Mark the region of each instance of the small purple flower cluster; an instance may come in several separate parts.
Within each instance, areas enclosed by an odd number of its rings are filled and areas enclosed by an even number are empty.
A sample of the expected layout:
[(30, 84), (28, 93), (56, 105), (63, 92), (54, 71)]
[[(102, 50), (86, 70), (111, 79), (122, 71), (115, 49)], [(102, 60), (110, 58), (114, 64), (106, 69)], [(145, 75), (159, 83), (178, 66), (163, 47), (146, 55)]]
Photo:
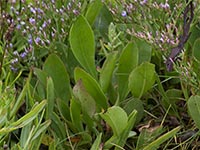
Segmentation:
[[(178, 36), (176, 36), (174, 37), (173, 33), (169, 31), (170, 32), (162, 31), (156, 31), (155, 35), (151, 34), (153, 33), (148, 31), (143, 30), (145, 31), (135, 31), (133, 27), (132, 30), (128, 29), (127, 32), (132, 35), (139, 38), (144, 39), (153, 45), (157, 47), (161, 50), (165, 50), (165, 47), (162, 45), (166, 45), (170, 46), (169, 45), (173, 46), (178, 44), (179, 41)], [(167, 24), (166, 26), (168, 26)]]
[[(121, 5), (114, 5), (114, 6), (110, 4), (110, 10), (115, 17), (116, 18), (122, 22), (129, 23), (127, 24), (132, 24), (132, 28), (127, 28), (127, 33), (132, 35), (146, 40), (157, 47), (162, 50), (164, 50), (166, 46), (173, 46), (177, 44), (179, 40), (177, 34), (179, 30), (178, 25), (172, 20), (168, 19), (173, 17), (171, 14), (176, 15), (180, 9), (179, 5), (176, 3), (173, 5), (174, 9), (171, 9), (168, 0), (165, 0), (165, 2), (153, 2), (146, 0), (128, 0), (126, 1), (122, 1)], [(182, 4), (181, 0), (179, 3)]]
[(20, 10), (18, 2), (14, 1), (9, 2), (11, 6), (10, 9), (13, 19), (14, 24), (15, 22), (15, 31), (18, 38), (15, 40), (10, 41), (9, 46), (10, 51), (16, 49), (18, 46), (16, 40), (27, 41), (23, 44), (25, 49), (19, 51), (17, 55), (12, 55), (13, 58), (10, 64), (13, 71), (17, 71), (19, 67), (18, 64), (22, 61), (29, 60), (29, 63), (33, 58), (34, 50), (40, 47), (49, 47), (53, 41), (60, 41), (64, 42), (64, 41), (69, 34), (69, 31), (71, 23), (70, 22), (79, 14), (81, 10), (82, 4), (80, 0), (71, 0), (67, 2), (60, 5), (61, 2), (58, 2), (54, 0), (50, 0), (46, 1), (33, 1), (32, 3), (24, 1), (21, 1), (22, 3)]

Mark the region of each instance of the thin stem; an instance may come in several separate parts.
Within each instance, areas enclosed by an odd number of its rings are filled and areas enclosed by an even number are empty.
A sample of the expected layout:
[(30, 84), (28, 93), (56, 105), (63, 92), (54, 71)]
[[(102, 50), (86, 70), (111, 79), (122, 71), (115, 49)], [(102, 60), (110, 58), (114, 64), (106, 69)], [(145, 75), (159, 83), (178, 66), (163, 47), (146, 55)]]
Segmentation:
[(4, 59), (6, 52), (7, 49), (4, 47), (6, 47), (6, 43), (3, 47), (3, 53), (2, 58), (0, 64), (0, 76), (2, 74), (2, 70)]

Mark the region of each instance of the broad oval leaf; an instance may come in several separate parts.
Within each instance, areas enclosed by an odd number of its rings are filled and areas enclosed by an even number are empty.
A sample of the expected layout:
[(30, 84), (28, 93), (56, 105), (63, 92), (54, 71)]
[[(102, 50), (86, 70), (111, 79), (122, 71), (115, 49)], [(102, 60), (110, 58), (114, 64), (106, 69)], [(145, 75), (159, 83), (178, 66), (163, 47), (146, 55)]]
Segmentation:
[(111, 81), (113, 72), (115, 68), (117, 57), (117, 53), (111, 53), (107, 56), (106, 60), (103, 65), (102, 69), (100, 73), (100, 84), (102, 88), (103, 91), (106, 92), (108, 88)]
[(43, 69), (47, 74), (49, 76), (52, 78), (55, 90), (56, 97), (58, 97), (63, 100), (64, 100), (67, 104), (71, 97), (71, 90), (69, 76), (64, 65), (64, 64), (60, 58), (55, 54), (51, 54), (46, 60), (44, 64)]
[(95, 21), (94, 25), (96, 30), (104, 37), (102, 38), (106, 38), (107, 40), (108, 36), (108, 29), (111, 22), (113, 22), (113, 18), (111, 13), (107, 7), (106, 5), (103, 5), (100, 11), (98, 16)]
[(108, 106), (106, 97), (103, 92), (96, 80), (89, 74), (82, 69), (80, 68), (76, 68), (74, 74), (76, 83), (80, 80), (82, 81), (83, 85), (88, 93), (92, 96), (98, 106), (100, 106), (100, 108), (102, 108), (106, 109)]
[(150, 53), (152, 53), (152, 49), (151, 45), (146, 42), (145, 40), (137, 38), (134, 38), (135, 43), (136, 42), (139, 52), (139, 64), (140, 64), (147, 61), (148, 62), (150, 62), (152, 54)]
[(87, 71), (94, 77), (96, 78), (96, 74), (95, 59), (95, 44), (94, 35), (92, 30), (89, 24), (86, 19), (82, 16), (79, 16), (71, 28), (69, 38), (72, 51), (74, 55), (79, 62), (84, 68)]
[(191, 32), (189, 33), (191, 33), (189, 38), (188, 41), (191, 45), (194, 45), (194, 43), (196, 40), (196, 39), (200, 38), (200, 32), (199, 25), (193, 25), (195, 26), (191, 26), (190, 30)]
[(197, 127), (200, 129), (200, 116), (199, 118), (200, 114), (200, 96), (196, 95), (195, 96), (191, 96), (188, 101), (187, 104), (189, 113), (194, 121)]
[(141, 96), (149, 90), (153, 85), (155, 81), (155, 65), (152, 64), (148, 62), (144, 62), (146, 63), (143, 63), (139, 66), (134, 69), (131, 73), (129, 77), (129, 81), (128, 85), (134, 97), (141, 98)]
[(142, 118), (143, 118), (144, 112), (143, 102), (139, 99), (135, 98), (130, 98), (126, 104), (123, 106), (125, 107), (123, 107), (127, 114), (133, 113), (131, 112), (134, 110), (138, 111), (137, 112), (137, 116), (136, 123), (139, 123)]
[(137, 45), (136, 44), (135, 42), (131, 42), (133, 43), (129, 43), (124, 49), (121, 55), (119, 60), (119, 64), (117, 72), (118, 84), (118, 88), (119, 96), (120, 100), (123, 100), (125, 98), (129, 91), (128, 86), (128, 81), (129, 75), (134, 68), (138, 65), (138, 58), (139, 58)]
[(47, 84), (46, 85), (47, 81), (47, 78), (48, 76), (46, 72), (40, 69), (36, 68), (34, 68), (34, 73), (37, 77), (38, 79), (45, 88)]
[(70, 116), (73, 124), (76, 129), (80, 132), (84, 131), (83, 126), (81, 120), (81, 107), (77, 100), (74, 99), (76, 98), (72, 98), (70, 102)]
[(193, 55), (199, 62), (200, 60), (200, 51), (199, 53), (200, 49), (200, 38), (196, 39), (198, 40), (195, 40), (193, 47)]
[(123, 132), (127, 125), (128, 119), (128, 117), (126, 113), (121, 107), (117, 106), (113, 106), (113, 107), (108, 108), (107, 112), (103, 114), (101, 114), (101, 116), (109, 125), (112, 129), (115, 136), (119, 137), (122, 132)]
[(103, 5), (104, 4), (100, 1), (102, 0), (94, 0), (96, 1), (92, 1), (89, 5), (88, 9), (86, 13), (86, 18), (92, 27), (93, 23), (94, 25), (95, 20), (99, 13)]
[(93, 98), (86, 90), (82, 82), (82, 80), (81, 80), (77, 81), (77, 82), (73, 89), (74, 96), (79, 100), (82, 108), (82, 111), (85, 112), (91, 117), (93, 116), (96, 110), (96, 104)]

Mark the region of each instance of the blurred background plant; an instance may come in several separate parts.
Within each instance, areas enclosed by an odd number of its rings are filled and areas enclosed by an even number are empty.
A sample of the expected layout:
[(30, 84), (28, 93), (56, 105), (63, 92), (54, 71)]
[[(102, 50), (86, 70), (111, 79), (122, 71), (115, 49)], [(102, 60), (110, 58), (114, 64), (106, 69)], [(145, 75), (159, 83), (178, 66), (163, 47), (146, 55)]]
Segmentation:
[(8, 65), (13, 72), (17, 72), (21, 70), (28, 70), (32, 66), (40, 66), (42, 62), (41, 59), (46, 57), (50, 53), (56, 51), (62, 55), (67, 55), (67, 53), (62, 49), (67, 47), (67, 41), (70, 27), (73, 21), (80, 13), (84, 7), (84, 2), (78, 1), (67, 1), (69, 0), (61, 1), (31, 1), (19, 1), (2, 1), (1, 4), (1, 40), (2, 50), (6, 52), (5, 57), (9, 60), (4, 64)]

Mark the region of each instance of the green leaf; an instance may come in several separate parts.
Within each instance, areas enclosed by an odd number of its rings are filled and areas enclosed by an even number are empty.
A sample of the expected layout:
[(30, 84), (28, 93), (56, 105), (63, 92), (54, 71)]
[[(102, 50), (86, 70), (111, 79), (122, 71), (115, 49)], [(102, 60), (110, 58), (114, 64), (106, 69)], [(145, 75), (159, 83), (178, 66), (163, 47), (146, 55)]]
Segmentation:
[[(154, 141), (162, 134), (164, 134), (164, 130), (162, 126), (154, 126), (154, 128), (152, 131), (150, 126), (150, 129), (146, 128), (148, 129), (142, 129), (138, 137), (136, 146), (136, 150), (143, 150), (143, 148), (147, 146), (149, 144)], [(151, 123), (151, 122), (152, 121), (148, 122)]]
[(130, 112), (131, 114), (133, 110), (137, 110), (137, 116), (136, 123), (139, 123), (140, 121), (143, 117), (144, 113), (144, 109), (143, 104), (141, 100), (136, 98), (130, 98), (126, 104), (125, 103), (124, 109), (129, 116)]
[(155, 81), (155, 66), (153, 64), (146, 62), (144, 63), (143, 63), (139, 66), (134, 69), (131, 73), (129, 77), (129, 85), (128, 83), (129, 88), (131, 91), (134, 97), (136, 97), (140, 99), (142, 95), (148, 91), (153, 85)]
[(190, 31), (191, 34), (188, 40), (188, 42), (192, 43), (190, 44), (193, 45), (194, 45), (194, 43), (199, 37), (200, 39), (200, 30), (199, 26), (200, 28), (199, 24), (195, 24), (197, 25), (192, 26), (190, 30), (191, 32)]
[(97, 29), (101, 35), (105, 38), (108, 38), (108, 28), (111, 22), (113, 22), (112, 14), (111, 13), (107, 7), (106, 5), (102, 5), (104, 6), (102, 7), (98, 16), (95, 21), (95, 25), (94, 23), (95, 29)]
[(47, 78), (48, 76), (46, 72), (40, 69), (36, 68), (34, 68), (34, 73), (37, 77), (44, 87), (46, 87), (47, 83)]
[(60, 114), (64, 119), (69, 121), (70, 119), (70, 109), (67, 102), (66, 104), (65, 101), (62, 100), (58, 98), (56, 100), (58, 111), (59, 109)]
[(38, 115), (43, 109), (47, 102), (48, 101), (44, 100), (36, 106), (28, 113), (15, 122), (10, 125), (16, 127), (18, 127), (19, 128), (24, 126), (31, 122), (34, 118), (35, 119)]
[(52, 78), (54, 85), (56, 97), (58, 97), (62, 100), (63, 100), (67, 103), (68, 103), (71, 97), (71, 90), (69, 77), (63, 62), (62, 61), (56, 54), (51, 54), (46, 60), (44, 64), (43, 69), (48, 75), (49, 76)]
[(47, 79), (47, 119), (50, 119), (52, 115), (54, 106), (55, 104), (54, 88), (54, 84), (52, 78), (50, 77), (48, 78)]
[(126, 113), (123, 109), (118, 106), (114, 106), (109, 108), (108, 108), (107, 112), (103, 114), (101, 114), (101, 116), (112, 129), (115, 136), (119, 137), (126, 127), (128, 122), (128, 117)]
[(15, 100), (13, 105), (12, 103), (13, 106), (12, 111), (11, 109), (10, 116), (12, 117), (16, 115), (16, 113), (21, 106), (27, 93), (28, 89), (28, 85), (30, 81), (30, 80), (29, 78), (26, 82), (26, 83), (23, 88), (21, 92), (20, 93), (20, 94), (17, 99), (16, 102)]
[(127, 45), (124, 49), (121, 55), (119, 60), (119, 64), (117, 72), (118, 82), (118, 87), (119, 97), (121, 101), (126, 97), (129, 91), (128, 86), (128, 79), (129, 75), (134, 68), (138, 65), (138, 56), (139, 58), (138, 50), (137, 46), (135, 42), (134, 42), (127, 44)]
[(184, 91), (177, 89), (170, 89), (165, 92), (165, 93), (168, 98), (168, 100), (167, 102), (163, 96), (163, 98), (161, 102), (161, 103), (164, 107), (166, 110), (170, 107), (173, 109), (170, 109), (168, 113), (171, 115), (171, 114), (174, 115), (176, 114), (173, 114), (178, 112), (177, 102), (180, 101), (181, 96), (182, 98), (183, 92)]
[(85, 16), (88, 21), (92, 27), (93, 23), (94, 25), (95, 20), (99, 13), (103, 5), (101, 1), (102, 0), (94, 0), (96, 1), (92, 1), (89, 5), (88, 9)]
[(200, 60), (200, 52), (199, 54), (200, 48), (200, 38), (199, 38), (195, 40), (193, 47), (193, 55), (199, 62)]
[(76, 98), (77, 99), (79, 100), (82, 108), (82, 111), (86, 112), (91, 118), (94, 114), (96, 110), (96, 104), (93, 98), (89, 94), (86, 90), (82, 82), (82, 80), (79, 80), (74, 87), (73, 92)]
[(70, 113), (71, 119), (73, 124), (79, 132), (80, 132), (84, 131), (83, 126), (81, 120), (81, 106), (78, 102), (78, 101), (73, 98), (72, 97), (70, 104)]
[[(131, 133), (131, 129), (133, 128), (134, 124), (135, 124), (137, 111), (135, 110), (132, 111), (128, 117), (123, 109), (117, 106), (112, 106), (114, 107), (109, 108), (107, 112), (105, 114), (101, 114), (101, 116), (109, 125), (112, 129), (114, 134), (113, 135), (110, 139), (105, 142), (105, 144), (104, 148), (107, 149), (112, 149), (110, 148), (114, 146), (112, 145), (117, 145), (115, 148), (115, 150), (122, 149), (119, 147), (123, 147), (125, 144), (127, 139)], [(105, 115), (107, 116), (102, 116)], [(115, 131), (116, 130), (118, 131)], [(117, 132), (119, 133), (116, 133)]]
[(32, 136), (32, 140), (33, 140), (37, 138), (43, 133), (44, 133), (51, 123), (51, 120), (48, 120), (46, 121), (41, 124), (40, 125), (37, 131), (35, 132), (33, 138)]
[(103, 65), (102, 69), (100, 73), (100, 84), (102, 88), (103, 91), (106, 92), (108, 88), (110, 83), (111, 83), (112, 77), (113, 72), (115, 68), (117, 57), (117, 53), (111, 53), (107, 56), (106, 60)]
[(55, 133), (58, 139), (59, 138), (60, 140), (64, 140), (66, 137), (66, 129), (63, 122), (61, 121), (59, 116), (55, 113), (53, 111), (52, 116), (52, 121), (50, 126), (51, 128)]
[(194, 121), (197, 127), (200, 129), (200, 116), (199, 118), (200, 114), (200, 96), (198, 95), (194, 95), (196, 96), (191, 96), (188, 101), (187, 103), (188, 109), (190, 115)]
[(158, 138), (154, 141), (145, 147), (143, 150), (153, 150), (158, 148), (159, 146), (170, 138), (172, 138), (180, 129), (180, 127), (178, 127), (174, 128), (174, 129), (170, 131)]
[(27, 125), (34, 120), (43, 109), (45, 106), (47, 102), (45, 101), (47, 100), (44, 100), (36, 106), (28, 113), (22, 117), (18, 120), (10, 124), (10, 126), (6, 127), (0, 129), (0, 134), (8, 133), (19, 128), (21, 128)]
[[(33, 144), (30, 149), (36, 149), (34, 150), (40, 149), (41, 145), (42, 143), (43, 145), (42, 141), (44, 137), (45, 133), (45, 129), (33, 142)], [(26, 147), (29, 147), (29, 143), (28, 146)]]
[(80, 68), (76, 68), (74, 72), (75, 79), (76, 83), (80, 80), (82, 81), (83, 85), (88, 93), (92, 96), (98, 106), (100, 106), (100, 108), (102, 108), (106, 109), (108, 105), (107, 102), (107, 100), (102, 90), (99, 85), (93, 77), (84, 71), (84, 70)]
[(102, 133), (98, 134), (98, 135), (96, 139), (92, 145), (91, 149), (89, 150), (96, 150), (100, 149), (101, 140), (102, 136)]
[[(127, 139), (128, 139), (129, 134), (131, 131), (131, 130), (133, 127), (136, 121), (137, 111), (135, 110), (133, 110), (130, 115), (129, 115), (127, 124), (124, 130), (120, 136), (119, 140), (116, 144), (119, 146), (124, 147), (125, 144)], [(117, 146), (115, 149), (116, 150), (120, 150)]]
[(89, 24), (86, 19), (83, 16), (79, 16), (71, 28), (69, 38), (71, 47), (74, 55), (79, 62), (84, 68), (87, 72), (89, 72), (92, 76), (96, 78), (96, 74), (95, 59), (95, 46), (94, 35), (92, 30)]
[(24, 147), (27, 141), (27, 138), (28, 140), (30, 136), (33, 136), (31, 135), (30, 134), (32, 125), (30, 124), (29, 124), (25, 126), (21, 129), (20, 140), (19, 142), (21, 147)]
[(148, 62), (150, 62), (152, 53), (152, 47), (144, 40), (138, 38), (134, 38), (134, 40), (137, 45), (139, 52), (139, 64), (140, 64), (147, 61)]

